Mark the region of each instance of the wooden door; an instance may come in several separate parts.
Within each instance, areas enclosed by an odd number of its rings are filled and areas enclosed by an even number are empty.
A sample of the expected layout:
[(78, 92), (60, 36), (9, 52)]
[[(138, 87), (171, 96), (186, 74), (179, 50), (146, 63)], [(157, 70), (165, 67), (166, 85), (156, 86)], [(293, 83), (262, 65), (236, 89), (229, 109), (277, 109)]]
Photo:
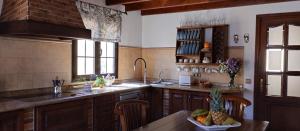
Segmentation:
[(209, 106), (207, 100), (206, 102), (206, 97), (207, 99), (208, 95), (207, 93), (195, 92), (190, 92), (188, 96), (188, 110), (193, 111), (197, 109), (208, 109)]
[(257, 16), (257, 29), (256, 52), (255, 75), (255, 92), (254, 115), (255, 119), (270, 121), (270, 130), (275, 131), (293, 131), (300, 130), (299, 122), (300, 120), (300, 59), (300, 11), (295, 13), (288, 13), (264, 15)]
[(22, 131), (24, 130), (23, 126), (24, 128), (24, 121), (23, 112), (21, 109), (20, 111), (16, 111), (6, 112), (0, 114), (0, 131)]
[(174, 113), (182, 110), (186, 110), (187, 108), (187, 95), (185, 91), (177, 90), (170, 90), (169, 95), (170, 99), (169, 97), (169, 114), (173, 114)]
[(117, 116), (115, 116), (114, 111), (115, 104), (117, 100), (117, 96), (114, 95), (116, 94), (107, 94), (109, 95), (105, 95), (97, 97), (94, 98), (94, 115), (93, 113), (94, 119), (94, 123), (93, 121), (94, 127), (94, 131), (114, 131), (116, 127), (115, 128), (115, 124), (119, 123), (117, 121)]
[(88, 109), (89, 105), (87, 100), (75, 100), (77, 101), (67, 102), (37, 107), (36, 106), (35, 113), (35, 123), (36, 131), (87, 131), (89, 130), (88, 123), (89, 119), (88, 118)]

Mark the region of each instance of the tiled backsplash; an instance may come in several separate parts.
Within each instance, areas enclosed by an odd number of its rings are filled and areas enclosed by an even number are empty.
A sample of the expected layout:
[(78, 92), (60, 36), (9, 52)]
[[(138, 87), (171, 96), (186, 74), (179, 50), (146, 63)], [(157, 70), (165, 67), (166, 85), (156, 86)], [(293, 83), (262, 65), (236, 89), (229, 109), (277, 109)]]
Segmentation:
[[(169, 79), (178, 80), (179, 76), (177, 69), (175, 57), (175, 48), (144, 48), (142, 49), (142, 53), (143, 59), (144, 57), (147, 62), (148, 66), (148, 73), (147, 77), (154, 79), (157, 79), (159, 75), (160, 71), (163, 71), (163, 78), (165, 79)], [(207, 80), (211, 82), (218, 83), (226, 83), (230, 80), (227, 74), (213, 73), (209, 74), (207, 73), (203, 73), (205, 74), (201, 74), (200, 80)], [(234, 57), (239, 58), (243, 63), (244, 52), (244, 48), (240, 47), (229, 47), (229, 57)], [(244, 73), (243, 64), (242, 62), (242, 67), (236, 78), (236, 83), (241, 84), (245, 83), (244, 82)]]
[(38, 88), (49, 87), (51, 86), (51, 79), (53, 79), (57, 76), (69, 82), (71, 81), (71, 42), (61, 42), (49, 41), (33, 40), (17, 38), (12, 38), (0, 37), (0, 91), (5, 91), (18, 90)]
[(119, 48), (119, 52), (118, 75), (118, 79), (122, 80), (126, 80), (133, 79), (141, 80), (142, 76), (142, 68), (140, 67), (144, 66), (142, 64), (138, 64), (136, 67), (136, 71), (134, 71), (133, 67), (135, 59), (142, 57), (142, 52), (141, 48), (136, 47), (132, 47), (120, 46)]
[(143, 59), (144, 57), (147, 62), (148, 66), (148, 73), (147, 77), (151, 78), (152, 79), (158, 79), (159, 75), (159, 74), (161, 71), (163, 72), (162, 77), (165, 79), (169, 79), (178, 80), (178, 76), (177, 67), (175, 63), (175, 48), (144, 48), (142, 49), (142, 53)]
[[(0, 92), (7, 91), (31, 89), (51, 87), (51, 80), (58, 76), (62, 79), (65, 79), (67, 83), (71, 82), (71, 67), (72, 69), (71, 60), (71, 41), (67, 42), (46, 41), (15, 38), (0, 37)], [(118, 80), (128, 80), (132, 79), (141, 80), (143, 75), (142, 68), (143, 64), (139, 63), (135, 72), (133, 70), (133, 63), (136, 58), (143, 57), (147, 62), (147, 72), (148, 70), (147, 79), (157, 79), (160, 71), (163, 71), (163, 79), (169, 79), (178, 80), (179, 73), (177, 72), (174, 53), (175, 53), (175, 48), (144, 48), (120, 46), (119, 49), (119, 75)], [(229, 79), (226, 74), (203, 74), (201, 78), (214, 82), (226, 83)], [(244, 50), (243, 48), (229, 48), (229, 56), (234, 57), (243, 58)], [(244, 78), (243, 67), (237, 78), (237, 83), (243, 84)]]

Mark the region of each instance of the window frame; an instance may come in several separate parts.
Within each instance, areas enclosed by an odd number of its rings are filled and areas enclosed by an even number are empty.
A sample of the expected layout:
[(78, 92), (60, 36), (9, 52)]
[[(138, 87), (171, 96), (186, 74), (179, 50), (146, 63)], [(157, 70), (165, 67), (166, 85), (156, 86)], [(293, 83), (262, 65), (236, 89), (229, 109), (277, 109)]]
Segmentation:
[[(110, 74), (111, 73), (101, 74), (100, 63), (101, 65), (101, 53), (102, 51), (100, 50), (101, 44), (102, 43), (98, 41), (94, 41), (95, 45), (95, 52), (94, 50), (95, 55), (94, 60), (95, 58), (94, 66), (95, 74), (97, 75), (106, 76), (108, 74), (115, 76), (117, 79), (118, 77), (118, 64), (119, 44), (118, 42), (111, 42), (115, 44), (115, 58), (114, 56), (115, 62), (114, 61), (115, 66), (114, 71), (116, 73)], [(78, 40), (72, 40), (72, 81), (74, 82), (80, 79), (80, 78), (84, 78), (85, 80), (89, 80), (91, 75), (77, 75), (77, 66), (78, 68), (77, 61), (78, 55), (77, 48)]]

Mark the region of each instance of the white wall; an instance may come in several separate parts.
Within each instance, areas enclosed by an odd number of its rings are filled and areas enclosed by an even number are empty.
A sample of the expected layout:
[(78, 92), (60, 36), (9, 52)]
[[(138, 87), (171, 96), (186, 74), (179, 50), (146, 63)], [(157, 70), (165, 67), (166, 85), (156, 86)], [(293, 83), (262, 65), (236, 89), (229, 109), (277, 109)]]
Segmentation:
[[(133, 12), (128, 12), (128, 14), (123, 14), (122, 17), (121, 41), (120, 45), (137, 47), (141, 47), (142, 41), (142, 18), (140, 12), (141, 11), (135, 11)], [(94, 4), (107, 7), (105, 4), (105, 0), (81, 0), (83, 1)], [(109, 6), (109, 9), (110, 8), (119, 10), (124, 11), (125, 9), (125, 7), (121, 5), (116, 5), (114, 6)]]
[[(260, 5), (239, 7), (219, 9), (208, 10), (188, 12), (156, 15), (144, 16), (142, 18), (142, 47), (175, 47), (176, 39), (176, 29), (180, 24), (181, 19), (185, 18), (186, 15), (200, 14), (208, 16), (215, 16), (222, 15), (226, 16), (226, 21), (230, 26), (230, 46), (244, 46), (244, 54), (245, 58), (244, 65), (245, 66), (244, 70), (245, 74), (244, 78), (248, 78), (252, 79), (252, 84), (244, 84), (245, 90), (245, 97), (253, 102), (253, 91), (254, 83), (253, 85), (254, 73), (255, 40), (256, 20), (256, 15), (259, 14), (277, 13), (284, 12), (291, 12), (300, 11), (300, 1), (295, 1), (293, 2), (289, 2), (279, 3)], [(250, 34), (250, 43), (243, 43), (242, 38), (245, 32)], [(253, 118), (253, 107), (249, 107), (246, 112), (246, 118)], [(238, 44), (234, 43), (232, 38), (235, 33), (240, 36), (240, 40)]]
[(131, 46), (136, 47), (141, 47), (142, 45), (142, 19), (140, 11), (135, 11), (133, 12), (128, 12), (128, 15), (124, 14), (122, 16), (122, 28), (121, 45)]

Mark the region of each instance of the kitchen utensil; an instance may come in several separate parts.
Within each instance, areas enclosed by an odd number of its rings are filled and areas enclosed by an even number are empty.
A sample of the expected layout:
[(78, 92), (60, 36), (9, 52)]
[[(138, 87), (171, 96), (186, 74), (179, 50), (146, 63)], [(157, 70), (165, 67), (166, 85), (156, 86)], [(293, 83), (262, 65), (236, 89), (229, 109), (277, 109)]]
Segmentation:
[(184, 63), (188, 63), (189, 61), (189, 59), (184, 59)]
[(181, 67), (177, 67), (177, 71), (180, 72), (182, 71), (182, 68)]
[(191, 59), (190, 58), (189, 63), (194, 63), (194, 61), (195, 60)]
[(187, 72), (191, 71), (190, 70), (190, 68), (188, 67), (184, 67), (184, 71)]
[(179, 63), (183, 63), (183, 59), (179, 59), (178, 61)]

